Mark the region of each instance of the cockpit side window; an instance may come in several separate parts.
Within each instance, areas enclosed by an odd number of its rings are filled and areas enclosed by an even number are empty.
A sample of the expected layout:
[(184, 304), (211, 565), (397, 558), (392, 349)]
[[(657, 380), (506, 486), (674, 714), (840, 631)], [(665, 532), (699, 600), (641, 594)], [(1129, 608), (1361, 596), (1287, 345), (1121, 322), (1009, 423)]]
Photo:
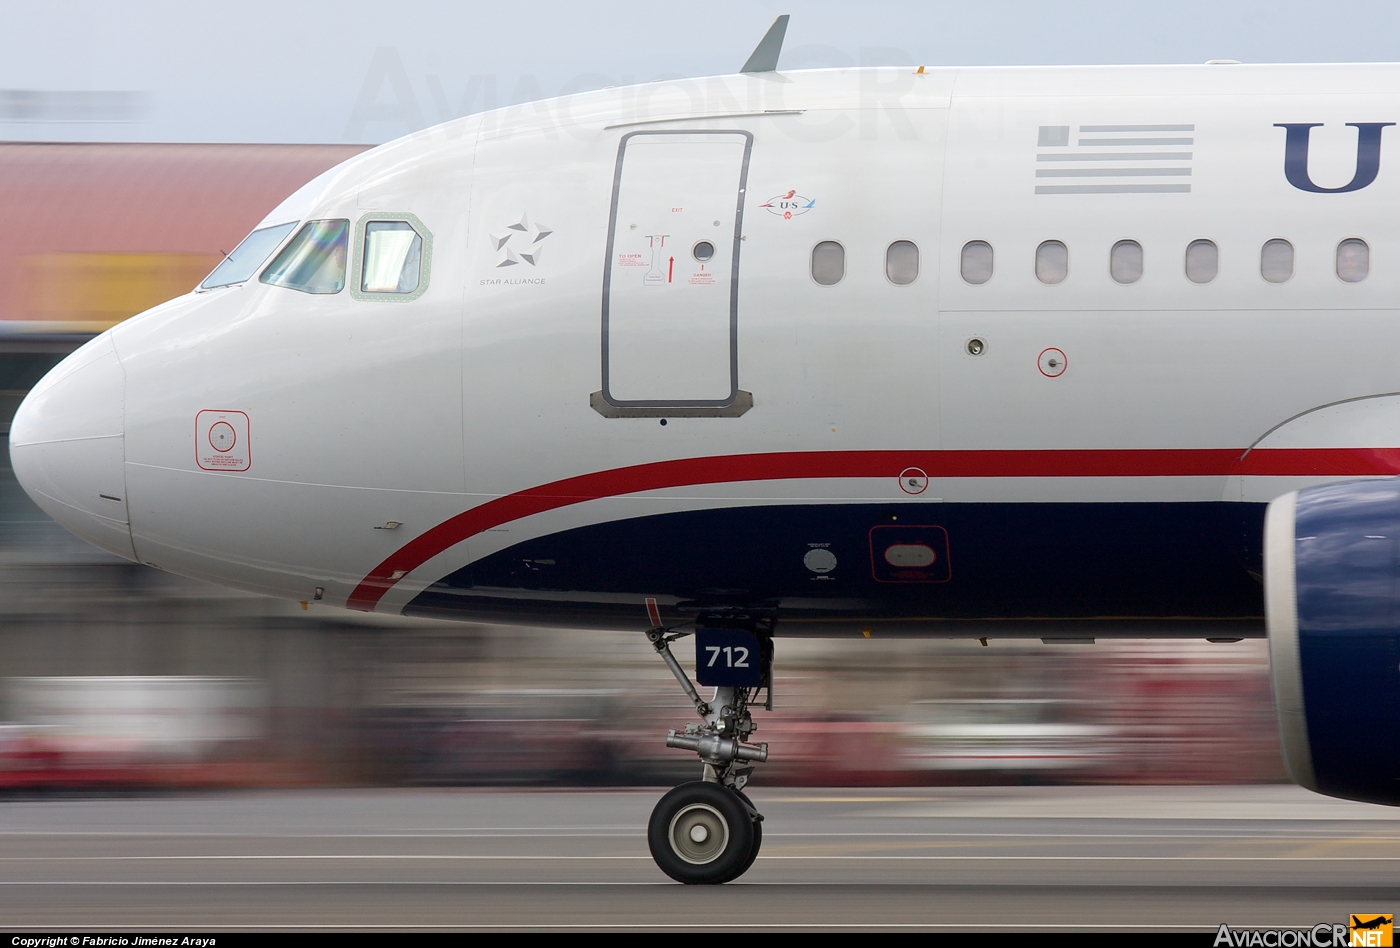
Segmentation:
[(224, 259), (200, 285), (200, 289), (209, 289), (243, 283), (250, 279), (298, 222), (293, 221), (253, 231), (227, 255)]
[(350, 291), (356, 299), (368, 301), (404, 301), (416, 299), (426, 290), (429, 281), (432, 245), (432, 235), (415, 215), (405, 212), (376, 212), (362, 217), (358, 224), (351, 270), (354, 275)]
[(408, 223), (393, 221), (370, 221), (365, 226), (365, 247), (360, 290), (366, 292), (407, 294), (416, 289), (420, 281), (422, 240)]
[(340, 292), (345, 287), (349, 229), (349, 220), (308, 221), (261, 275), (260, 282), (314, 294), (332, 294)]

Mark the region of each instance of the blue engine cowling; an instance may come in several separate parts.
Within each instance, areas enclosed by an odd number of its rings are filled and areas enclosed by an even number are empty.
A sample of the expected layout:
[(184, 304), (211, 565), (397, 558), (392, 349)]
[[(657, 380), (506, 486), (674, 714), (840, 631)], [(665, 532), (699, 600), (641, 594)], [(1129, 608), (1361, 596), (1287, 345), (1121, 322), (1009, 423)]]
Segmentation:
[(1400, 478), (1329, 483), (1287, 495), (1270, 504), (1265, 525), (1265, 585), (1271, 673), (1285, 760), (1291, 777), (1299, 784), (1326, 795), (1400, 806)]

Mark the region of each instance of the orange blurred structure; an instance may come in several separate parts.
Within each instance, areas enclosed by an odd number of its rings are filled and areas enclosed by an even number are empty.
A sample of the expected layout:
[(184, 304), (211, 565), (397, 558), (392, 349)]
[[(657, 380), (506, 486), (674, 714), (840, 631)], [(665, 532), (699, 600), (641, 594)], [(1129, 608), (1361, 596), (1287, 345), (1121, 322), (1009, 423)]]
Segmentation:
[(15, 331), (93, 333), (154, 305), (189, 291), (281, 200), (321, 172), (367, 148), (361, 145), (0, 143), (0, 317)]

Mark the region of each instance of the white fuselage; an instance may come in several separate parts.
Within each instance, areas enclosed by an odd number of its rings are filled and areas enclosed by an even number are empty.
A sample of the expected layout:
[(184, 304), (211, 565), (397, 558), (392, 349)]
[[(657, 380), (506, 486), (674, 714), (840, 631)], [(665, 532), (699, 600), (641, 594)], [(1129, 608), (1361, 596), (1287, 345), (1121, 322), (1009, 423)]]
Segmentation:
[[(57, 520), (114, 552), (164, 569), (268, 594), (398, 612), (443, 578), (566, 531), (675, 515), (831, 506), (943, 529), (950, 510), (1013, 505), (1257, 505), (1308, 482), (1400, 471), (1400, 241), (1400, 128), (1379, 128), (1379, 173), (1362, 188), (1364, 123), (1400, 122), (1400, 66), (1216, 66), (834, 70), (677, 81), (579, 95), (471, 117), (413, 135), (354, 158), (306, 186), (264, 221), (349, 220), (349, 288), (320, 296), (258, 281), (188, 295), (132, 319), (94, 340), (37, 387), (15, 419), (11, 449), (21, 482)], [(872, 525), (839, 528), (808, 519), (791, 536), (793, 584), (759, 598), (805, 602), (849, 570), (863, 570), (851, 616), (880, 613), (877, 591), (903, 582), (836, 548), (863, 542)], [(366, 222), (411, 218), (430, 236), (422, 292), (412, 298), (357, 293)], [(642, 601), (747, 595), (608, 583), (522, 582), (536, 601), (619, 604), (645, 620)], [(1308, 191), (1285, 176), (1286, 125), (1309, 124)], [(957, 583), (967, 522), (950, 534), (953, 576), (899, 572), (931, 596)], [(236, 430), (240, 453), (222, 467), (200, 461), (219, 418)], [(647, 558), (607, 533), (568, 548), (588, 560)], [(1186, 252), (1194, 240), (1215, 244), (1216, 275), (1201, 283), (1187, 277)], [(1356, 283), (1339, 277), (1338, 244), (1364, 240), (1369, 269)], [(1270, 283), (1260, 265), (1269, 240), (1292, 245), (1291, 276)], [(1131, 252), (1111, 270), (1113, 246), (1127, 240), (1142, 248), (1136, 280)], [(1037, 278), (1037, 247), (1061, 241), (1068, 268), (1045, 256)], [(523, 559), (529, 570), (556, 567), (554, 554)]]

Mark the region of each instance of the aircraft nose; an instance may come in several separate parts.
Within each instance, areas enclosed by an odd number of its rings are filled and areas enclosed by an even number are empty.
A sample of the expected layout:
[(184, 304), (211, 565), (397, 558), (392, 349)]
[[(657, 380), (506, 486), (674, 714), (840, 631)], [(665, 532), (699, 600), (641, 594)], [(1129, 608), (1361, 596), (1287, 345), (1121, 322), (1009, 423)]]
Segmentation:
[(125, 377), (110, 334), (103, 334), (74, 352), (53, 369), (33, 388), (16, 411), (10, 430), (10, 461), (18, 482), (37, 505), (72, 533), (119, 556), (135, 560), (128, 519), (124, 471), (124, 401)]

